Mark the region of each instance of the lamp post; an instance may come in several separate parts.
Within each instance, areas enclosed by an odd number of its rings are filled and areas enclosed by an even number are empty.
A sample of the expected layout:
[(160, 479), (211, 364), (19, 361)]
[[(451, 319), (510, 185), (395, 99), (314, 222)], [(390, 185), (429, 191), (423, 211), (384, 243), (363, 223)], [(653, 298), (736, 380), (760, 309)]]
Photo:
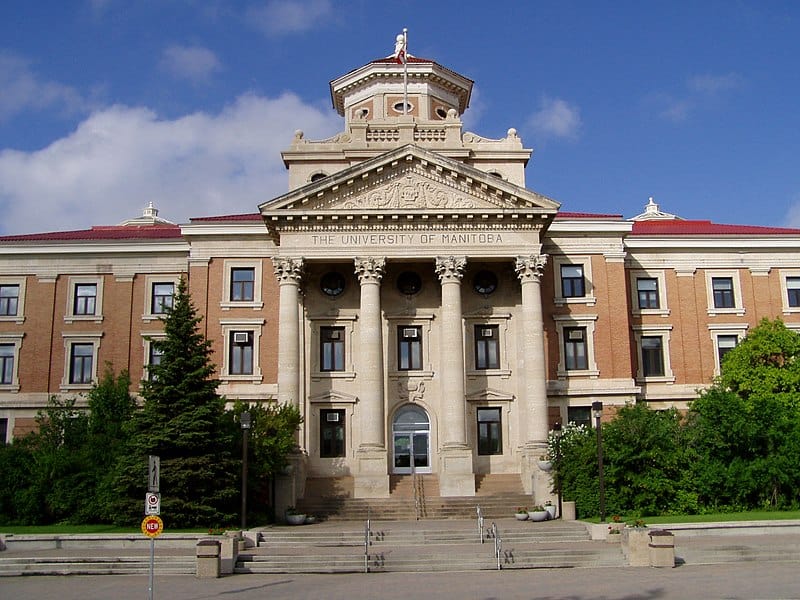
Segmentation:
[(249, 412), (245, 411), (240, 414), (240, 425), (243, 433), (242, 446), (242, 475), (241, 508), (241, 529), (246, 529), (247, 492), (248, 456), (248, 434), (251, 427), (251, 416)]
[(561, 422), (556, 422), (553, 427), (553, 431), (555, 440), (556, 462), (556, 486), (558, 506), (558, 518), (562, 519), (562, 484), (561, 461), (560, 441), (562, 434), (562, 426)]
[(599, 492), (600, 514), (600, 522), (605, 522), (605, 504), (604, 481), (603, 461), (602, 442), (601, 419), (603, 411), (603, 403), (599, 401), (592, 402), (592, 414), (595, 419), (595, 425), (597, 436), (598, 469), (599, 473)]

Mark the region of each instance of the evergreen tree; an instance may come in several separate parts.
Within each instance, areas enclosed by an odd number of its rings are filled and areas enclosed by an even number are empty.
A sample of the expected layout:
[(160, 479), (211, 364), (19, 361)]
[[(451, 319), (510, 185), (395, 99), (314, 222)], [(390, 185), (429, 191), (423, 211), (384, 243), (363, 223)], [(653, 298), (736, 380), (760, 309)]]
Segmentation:
[(131, 439), (129, 451), (120, 463), (117, 489), (123, 500), (116, 520), (128, 522), (143, 513), (144, 496), (147, 489), (147, 459), (150, 454), (160, 456), (161, 515), (166, 527), (209, 527), (235, 522), (238, 493), (238, 463), (231, 458), (232, 420), (225, 415), (224, 400), (215, 392), (218, 385), (211, 359), (211, 345), (199, 330), (200, 319), (191, 301), (185, 281), (181, 280), (176, 291), (173, 307), (168, 309), (164, 322), (165, 337), (150, 341), (161, 354), (161, 363), (149, 367), (150, 378), (143, 383), (144, 404), (131, 423)]

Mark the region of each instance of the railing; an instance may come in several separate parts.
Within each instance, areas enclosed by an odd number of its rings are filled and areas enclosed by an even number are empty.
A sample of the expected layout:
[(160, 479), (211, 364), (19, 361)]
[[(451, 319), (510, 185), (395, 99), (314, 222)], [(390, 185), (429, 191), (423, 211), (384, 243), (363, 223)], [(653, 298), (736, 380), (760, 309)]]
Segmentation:
[(423, 516), (424, 510), (424, 486), (422, 478), (418, 476), (412, 456), (411, 466), (412, 486), (416, 521), (418, 520)]
[(501, 570), (501, 558), (500, 558), (502, 546), (502, 541), (499, 535), (496, 524), (494, 521), (491, 526), (492, 536), (494, 539), (494, 547), (496, 562), (497, 570)]
[(370, 521), (369, 515), (365, 523), (364, 546), (364, 572), (369, 574), (369, 548), (371, 541), (371, 526)]
[(483, 528), (484, 524), (484, 520), (481, 507), (479, 505), (476, 507), (477, 517), (477, 523), (479, 540), (482, 545), (484, 542), (484, 533)]

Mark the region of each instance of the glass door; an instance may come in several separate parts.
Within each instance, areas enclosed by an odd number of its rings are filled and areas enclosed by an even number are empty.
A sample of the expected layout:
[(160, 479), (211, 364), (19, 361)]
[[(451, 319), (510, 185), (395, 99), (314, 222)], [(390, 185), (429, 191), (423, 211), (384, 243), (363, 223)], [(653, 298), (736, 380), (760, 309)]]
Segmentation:
[(423, 409), (414, 405), (409, 405), (399, 410), (393, 422), (393, 473), (398, 474), (410, 474), (413, 470), (418, 473), (431, 473), (430, 456), (430, 425), (427, 415)]

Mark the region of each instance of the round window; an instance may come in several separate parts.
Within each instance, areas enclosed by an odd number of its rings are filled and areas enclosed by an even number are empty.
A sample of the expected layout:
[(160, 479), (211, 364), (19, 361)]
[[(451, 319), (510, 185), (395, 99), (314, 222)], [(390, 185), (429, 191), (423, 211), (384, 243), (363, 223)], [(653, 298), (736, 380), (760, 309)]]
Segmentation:
[(497, 289), (498, 281), (497, 277), (493, 272), (486, 270), (480, 270), (475, 276), (473, 280), (473, 287), (476, 292), (483, 295), (490, 295)]
[(397, 280), (397, 285), (398, 289), (402, 294), (409, 295), (413, 295), (417, 293), (421, 290), (421, 278), (416, 272), (408, 271), (400, 274)]
[(394, 104), (393, 107), (394, 112), (403, 113), (405, 106), (407, 114), (412, 111), (413, 107), (410, 103), (405, 103), (402, 101)]
[(345, 286), (345, 279), (339, 272), (329, 272), (323, 276), (320, 283), (322, 292), (331, 297), (336, 297), (343, 293)]
[(442, 119), (446, 119), (447, 117), (447, 112), (444, 108), (440, 106), (435, 109), (435, 111), (438, 117)]

